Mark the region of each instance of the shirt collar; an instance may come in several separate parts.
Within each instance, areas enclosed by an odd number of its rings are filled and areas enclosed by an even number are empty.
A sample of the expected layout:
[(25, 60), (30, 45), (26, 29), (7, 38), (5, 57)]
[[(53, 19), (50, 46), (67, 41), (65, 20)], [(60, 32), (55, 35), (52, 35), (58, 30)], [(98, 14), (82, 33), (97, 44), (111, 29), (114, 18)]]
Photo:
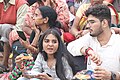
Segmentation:
[(113, 45), (114, 44), (114, 40), (115, 32), (114, 30), (111, 30), (112, 34), (108, 43), (106, 44), (109, 45)]
[[(10, 0), (9, 3), (15, 5), (15, 0)], [(3, 2), (3, 0), (0, 0), (0, 2)]]
[[(103, 47), (112, 46), (114, 43), (114, 39), (115, 31), (113, 30), (111, 30), (112, 34), (107, 44), (101, 47)], [(92, 38), (95, 39), (99, 44), (99, 40), (98, 42), (97, 37)]]

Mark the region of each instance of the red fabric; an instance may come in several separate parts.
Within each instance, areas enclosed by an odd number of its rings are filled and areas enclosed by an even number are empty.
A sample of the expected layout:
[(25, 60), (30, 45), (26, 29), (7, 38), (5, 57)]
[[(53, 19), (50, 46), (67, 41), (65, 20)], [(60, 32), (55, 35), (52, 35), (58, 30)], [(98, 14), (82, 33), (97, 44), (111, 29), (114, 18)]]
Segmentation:
[(1, 74), (0, 80), (10, 80), (9, 77), (9, 75), (12, 73), (10, 72), (8, 73)]
[(17, 9), (22, 5), (26, 3), (28, 3), (24, 0), (14, 0), (16, 1), (15, 4), (15, 5), (10, 4), (10, 6), (5, 12), (4, 9), (4, 5), (2, 1), (0, 4), (0, 24), (5, 24), (3, 23), (11, 24), (15, 25), (16, 24), (17, 14)]
[(64, 41), (68, 43), (76, 39), (72, 34), (68, 32), (64, 32), (63, 35)]
[(111, 3), (115, 0), (104, 0), (110, 3)]
[(116, 16), (116, 21), (117, 25), (119, 21), (119, 16), (115, 8), (113, 8), (115, 7), (111, 5), (109, 6), (108, 4), (109, 9), (110, 8), (115, 12)]
[(89, 56), (88, 51), (91, 50), (93, 51), (94, 50), (90, 47), (88, 47), (85, 51), (85, 55)]
[(67, 2), (66, 4), (63, 0), (54, 0), (56, 5), (57, 5), (55, 9), (55, 10), (57, 14), (58, 15), (57, 20), (61, 22), (62, 25), (65, 32), (68, 32), (69, 31), (69, 27), (68, 26), (70, 17), (69, 14), (69, 10), (67, 6)]

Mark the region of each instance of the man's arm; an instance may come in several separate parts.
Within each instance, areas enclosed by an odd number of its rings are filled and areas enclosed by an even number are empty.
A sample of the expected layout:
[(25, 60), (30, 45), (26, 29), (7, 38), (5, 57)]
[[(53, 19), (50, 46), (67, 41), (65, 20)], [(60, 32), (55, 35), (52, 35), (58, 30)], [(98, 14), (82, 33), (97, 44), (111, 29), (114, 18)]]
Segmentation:
[(75, 37), (77, 36), (79, 31), (78, 30), (77, 28), (79, 25), (80, 18), (76, 16), (74, 20), (73, 24), (70, 31)]
[(91, 47), (89, 47), (83, 46), (80, 50), (81, 53), (85, 56), (89, 56), (92, 61), (98, 66), (101, 65), (102, 61), (100, 60), (100, 56), (95, 52), (94, 51)]
[(74, 56), (79, 56), (83, 55), (80, 50), (82, 50), (80, 49), (84, 46), (89, 46), (90, 39), (89, 38), (89, 34), (87, 34), (82, 37), (73, 41), (68, 44), (67, 48), (70, 53)]
[(112, 27), (113, 28), (110, 28), (114, 30), (116, 34), (120, 34), (120, 28)]
[[(85, 16), (85, 11), (89, 8), (90, 4), (84, 4), (82, 5), (78, 8), (78, 9), (76, 13), (76, 16), (70, 31), (73, 35), (77, 38), (81, 37), (81, 33), (78, 29), (79, 24), (81, 19), (82, 19), (83, 16)], [(84, 22), (84, 21), (83, 20), (83, 22)], [(81, 26), (80, 25), (80, 27), (81, 27)]]

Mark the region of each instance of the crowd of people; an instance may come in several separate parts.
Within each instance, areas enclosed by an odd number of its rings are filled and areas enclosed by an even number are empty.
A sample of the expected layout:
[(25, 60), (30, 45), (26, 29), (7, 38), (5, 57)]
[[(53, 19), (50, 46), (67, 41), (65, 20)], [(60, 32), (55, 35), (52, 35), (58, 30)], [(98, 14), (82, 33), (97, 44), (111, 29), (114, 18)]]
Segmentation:
[[(0, 74), (2, 75), (7, 74), (7, 78), (5, 80), (44, 80), (72, 80), (74, 76), (79, 72), (83, 70), (89, 70), (93, 71), (95, 79), (104, 80), (120, 80), (120, 51), (119, 47), (120, 31), (120, 1), (118, 0), (0, 0), (0, 51), (3, 56), (2, 62), (0, 62)], [(13, 54), (12, 59), (12, 67), (11, 70), (8, 64), (9, 57), (11, 53)], [(22, 34), (18, 34), (19, 30)], [(26, 37), (25, 41), (22, 37)], [(3, 75), (0, 79), (4, 80), (3, 79)], [(29, 71), (32, 74), (28, 74)]]

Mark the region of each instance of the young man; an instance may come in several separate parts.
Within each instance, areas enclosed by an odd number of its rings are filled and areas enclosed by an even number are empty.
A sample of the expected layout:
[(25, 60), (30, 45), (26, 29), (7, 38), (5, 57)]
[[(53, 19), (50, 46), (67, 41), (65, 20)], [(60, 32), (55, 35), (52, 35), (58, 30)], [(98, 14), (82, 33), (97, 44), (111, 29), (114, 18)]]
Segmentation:
[[(120, 44), (120, 36), (119, 34), (115, 34), (115, 32), (110, 29), (111, 19), (111, 15), (110, 10), (107, 6), (98, 4), (100, 5), (95, 5), (87, 10), (86, 13), (85, 13), (88, 18), (87, 21), (87, 26), (89, 26), (89, 30), (90, 32), (82, 37), (68, 44), (67, 48), (72, 55), (77, 56), (83, 55), (87, 55), (89, 56), (88, 58), (87, 69), (93, 70), (94, 72), (95, 79), (113, 80), (120, 80), (120, 48), (119, 50)], [(98, 65), (99, 59), (102, 63), (99, 64), (99, 67)], [(95, 55), (98, 54), (99, 56), (99, 57)], [(94, 56), (94, 60), (93, 58)]]
[(112, 18), (111, 16), (111, 22), (112, 24), (116, 24), (117, 23), (116, 20), (116, 15), (113, 9), (111, 9), (110, 7), (112, 7), (114, 6), (110, 5), (110, 6), (107, 4), (103, 1), (105, 0), (90, 0), (90, 3), (81, 5), (78, 9), (76, 13), (76, 17), (75, 18), (72, 26), (70, 32), (77, 38), (81, 37), (81, 30), (83, 30), (84, 26), (85, 28), (87, 18), (86, 18), (85, 14), (84, 16), (86, 10), (90, 7), (96, 4), (106, 4), (107, 5), (107, 7), (108, 5), (110, 9), (111, 10), (111, 14)]

